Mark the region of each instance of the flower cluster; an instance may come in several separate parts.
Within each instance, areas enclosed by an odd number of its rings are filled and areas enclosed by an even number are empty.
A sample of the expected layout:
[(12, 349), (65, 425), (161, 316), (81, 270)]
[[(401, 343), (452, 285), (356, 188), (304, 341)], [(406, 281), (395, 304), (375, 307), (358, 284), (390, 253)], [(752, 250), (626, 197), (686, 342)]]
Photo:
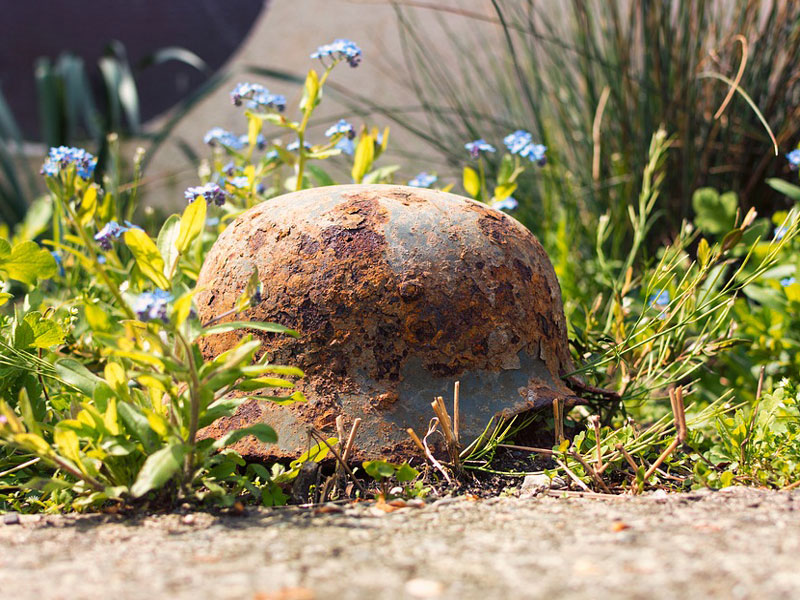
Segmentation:
[(143, 321), (161, 320), (166, 323), (168, 320), (168, 303), (173, 299), (172, 295), (163, 290), (155, 290), (157, 291), (143, 293), (137, 296), (134, 301), (132, 307), (138, 318)]
[(546, 146), (539, 144), (533, 143), (531, 133), (523, 130), (518, 130), (504, 137), (504, 142), (510, 153), (518, 155), (542, 166), (546, 163), (546, 159), (545, 154), (546, 150)]
[(493, 153), (496, 151), (494, 147), (481, 138), (471, 142), (465, 144), (465, 148), (470, 154), (474, 158), (478, 158), (481, 152), (486, 152)]
[(280, 112), (284, 111), (286, 107), (286, 99), (284, 95), (270, 93), (268, 89), (262, 85), (258, 84), (244, 82), (237, 84), (230, 94), (233, 104), (237, 106), (241, 105), (243, 100), (248, 100), (247, 104), (247, 108), (260, 111), (273, 110)]
[(518, 201), (510, 196), (502, 200), (499, 200), (492, 202), (491, 207), (497, 210), (515, 210), (518, 206)]
[(217, 183), (210, 182), (200, 186), (196, 186), (187, 188), (184, 193), (185, 199), (190, 202), (194, 201), (198, 196), (202, 196), (206, 201), (208, 205), (215, 204), (218, 206), (222, 206), (225, 202), (226, 198), (226, 193)]
[(345, 59), (351, 67), (357, 67), (360, 63), (362, 56), (362, 51), (355, 43), (350, 40), (344, 39), (336, 39), (334, 42), (318, 47), (316, 51), (309, 56), (312, 58), (318, 58), (331, 57), (335, 63)]
[(800, 148), (797, 148), (785, 155), (789, 163), (791, 170), (798, 170), (800, 167)]
[(337, 123), (328, 128), (325, 133), (325, 137), (331, 137), (338, 134), (344, 134), (347, 138), (351, 140), (355, 138), (356, 133), (353, 125), (341, 118)]
[(788, 231), (787, 227), (781, 225), (774, 229), (774, 233), (773, 240), (778, 241), (782, 240)]
[(662, 290), (649, 296), (648, 302), (650, 306), (663, 307), (661, 308), (668, 306), (671, 300), (670, 295), (668, 290)]
[(238, 151), (244, 147), (242, 137), (245, 138), (244, 142), (246, 142), (246, 136), (237, 136), (230, 132), (219, 127), (214, 127), (206, 133), (203, 139), (204, 143), (213, 147), (218, 144)]
[(98, 159), (84, 149), (72, 147), (60, 146), (50, 148), (49, 153), (41, 169), (41, 174), (53, 177), (57, 176), (63, 171), (74, 165), (78, 176), (85, 180), (89, 180), (93, 175)]
[(227, 179), (227, 183), (238, 189), (243, 189), (249, 187), (249, 179), (245, 176), (238, 176)]
[(432, 185), (438, 180), (437, 176), (423, 171), (418, 174), (408, 182), (408, 185), (412, 187), (424, 188), (428, 188)]
[(123, 225), (118, 224), (115, 220), (110, 221), (101, 229), (95, 234), (94, 239), (98, 244), (102, 250), (107, 251), (111, 250), (113, 240), (118, 239), (127, 231), (131, 229), (141, 229), (128, 221), (125, 221)]
[[(287, 143), (286, 150), (289, 151), (295, 151), (299, 149), (299, 139), (296, 139), (288, 144)], [(307, 143), (309, 142), (304, 142), (304, 147), (307, 151), (311, 148), (311, 144)]]
[(781, 286), (786, 287), (793, 285), (797, 282), (795, 277), (787, 277), (780, 280), (780, 282)]

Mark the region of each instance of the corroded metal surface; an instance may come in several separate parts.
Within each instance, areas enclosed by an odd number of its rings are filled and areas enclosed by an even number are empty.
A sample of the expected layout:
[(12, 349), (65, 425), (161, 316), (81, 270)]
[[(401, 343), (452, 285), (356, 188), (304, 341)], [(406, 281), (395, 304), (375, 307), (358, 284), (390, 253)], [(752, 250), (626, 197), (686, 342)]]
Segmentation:
[[(300, 386), (309, 402), (287, 408), (249, 399), (233, 417), (218, 421), (205, 432), (208, 436), (261, 420), (273, 425), (280, 438), (276, 447), (245, 440), (236, 448), (244, 454), (263, 457), (295, 456), (308, 447), (307, 424), (333, 434), (337, 415), (363, 418), (356, 442), (356, 458), (406, 458), (411, 448), (405, 429), (411, 427), (423, 434), (432, 415), (430, 404), (434, 396), (452, 397), (453, 381), (461, 380), (461, 435), (467, 441), (479, 435), (494, 414), (510, 415), (551, 404), (554, 398), (575, 399), (558, 377), (572, 370), (559, 285), (548, 257), (535, 237), (514, 219), (477, 202), (438, 191), (387, 185), (349, 185), (314, 189), (285, 195), (258, 205), (232, 222), (210, 251), (199, 277), (198, 311), (203, 322), (232, 309), (256, 266), (264, 286), (264, 301), (235, 319), (277, 322), (300, 330), (300, 339), (256, 332), (272, 362), (300, 366), (307, 374)], [(202, 352), (211, 357), (231, 347), (242, 333), (231, 332), (207, 338)]]

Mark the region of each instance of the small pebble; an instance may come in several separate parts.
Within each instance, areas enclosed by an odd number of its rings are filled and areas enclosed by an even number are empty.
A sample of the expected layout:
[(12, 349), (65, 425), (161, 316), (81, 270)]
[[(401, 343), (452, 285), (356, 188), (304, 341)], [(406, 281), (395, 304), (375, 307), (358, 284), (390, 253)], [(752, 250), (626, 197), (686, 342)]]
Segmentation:
[(3, 521), (4, 525), (15, 525), (20, 523), (20, 518), (18, 513), (14, 512), (10, 512), (3, 516)]
[(411, 596), (415, 598), (434, 598), (441, 595), (444, 587), (442, 583), (437, 581), (419, 578), (415, 578), (406, 582), (405, 587), (405, 591)]

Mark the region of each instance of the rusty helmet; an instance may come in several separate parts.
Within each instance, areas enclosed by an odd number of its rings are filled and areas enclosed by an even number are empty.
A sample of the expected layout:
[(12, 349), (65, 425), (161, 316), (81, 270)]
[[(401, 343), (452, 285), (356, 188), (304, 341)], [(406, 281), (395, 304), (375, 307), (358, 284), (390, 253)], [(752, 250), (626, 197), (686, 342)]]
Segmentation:
[[(332, 434), (337, 416), (362, 419), (355, 443), (354, 459), (403, 457), (412, 449), (407, 427), (424, 434), (433, 414), (430, 404), (434, 397), (451, 395), (455, 381), (460, 380), (460, 435), (463, 442), (480, 435), (494, 415), (508, 416), (550, 405), (555, 398), (575, 399), (559, 377), (572, 370), (560, 289), (552, 264), (536, 237), (513, 218), (476, 201), (440, 191), (392, 185), (340, 185), (290, 193), (255, 206), (232, 221), (212, 247), (199, 274), (197, 305), (203, 323), (231, 311), (256, 267), (263, 285), (262, 302), (234, 319), (276, 322), (299, 330), (300, 338), (257, 332), (271, 361), (301, 367), (307, 375), (299, 384), (308, 402), (287, 407), (251, 398), (232, 417), (220, 419), (205, 434), (216, 437), (229, 429), (263, 421), (275, 428), (279, 441), (270, 447), (245, 438), (237, 449), (245, 455), (264, 458), (295, 457), (308, 448), (308, 425)], [(243, 331), (205, 337), (203, 353), (210, 358), (234, 346)]]

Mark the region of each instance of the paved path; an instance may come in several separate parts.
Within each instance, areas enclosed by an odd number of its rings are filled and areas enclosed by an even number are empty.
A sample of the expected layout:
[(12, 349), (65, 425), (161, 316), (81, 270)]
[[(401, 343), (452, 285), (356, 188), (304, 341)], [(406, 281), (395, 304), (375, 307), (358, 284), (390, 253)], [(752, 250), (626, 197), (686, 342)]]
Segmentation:
[(800, 598), (800, 494), (741, 490), (676, 495), (663, 499), (648, 498), (607, 500), (541, 498), (439, 501), (386, 514), (367, 504), (352, 506), (339, 513), (314, 514), (308, 510), (251, 510), (246, 517), (217, 517), (207, 514), (154, 516), (129, 521), (115, 516), (24, 516), (18, 525), (0, 525), (0, 597), (11, 599), (213, 599), (280, 600), (441, 598), (465, 600), (556, 598)]

